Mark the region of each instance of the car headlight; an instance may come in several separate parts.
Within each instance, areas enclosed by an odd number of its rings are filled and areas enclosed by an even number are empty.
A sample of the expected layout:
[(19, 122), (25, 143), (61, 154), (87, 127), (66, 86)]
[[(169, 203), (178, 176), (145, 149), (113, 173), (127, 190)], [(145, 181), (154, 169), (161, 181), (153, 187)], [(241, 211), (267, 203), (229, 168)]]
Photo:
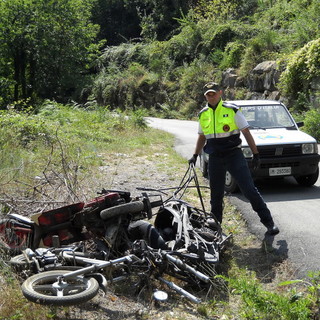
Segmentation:
[(312, 154), (316, 152), (316, 150), (317, 146), (315, 144), (309, 143), (305, 143), (307, 144), (302, 144), (302, 154)]
[(245, 158), (251, 158), (253, 155), (251, 150), (250, 147), (243, 147), (242, 150), (243, 154)]

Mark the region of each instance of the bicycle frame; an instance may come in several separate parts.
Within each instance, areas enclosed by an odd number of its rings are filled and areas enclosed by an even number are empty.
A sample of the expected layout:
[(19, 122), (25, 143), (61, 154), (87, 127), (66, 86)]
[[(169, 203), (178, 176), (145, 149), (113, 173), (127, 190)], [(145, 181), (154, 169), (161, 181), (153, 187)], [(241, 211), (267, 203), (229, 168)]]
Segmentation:
[[(131, 254), (111, 260), (106, 261), (79, 256), (77, 252), (65, 249), (61, 251), (59, 255), (70, 264), (77, 266), (85, 264), (90, 266), (82, 267), (76, 270), (72, 271), (55, 270), (43, 272), (30, 277), (22, 285), (22, 291), (26, 298), (34, 302), (45, 304), (64, 305), (79, 301), (78, 291), (75, 294), (74, 301), (72, 296), (72, 292), (78, 290), (81, 287), (81, 290), (90, 290), (86, 285), (87, 281), (81, 280), (84, 282), (80, 287), (74, 284), (75, 279), (93, 278), (98, 280), (100, 287), (106, 292), (108, 282), (102, 272), (111, 268), (122, 266), (124, 264), (130, 265), (136, 263), (140, 265), (153, 265), (161, 263), (165, 266), (165, 261), (186, 272), (192, 274), (201, 281), (206, 283), (210, 282), (210, 278), (206, 275), (196, 270), (178, 258), (172, 256), (163, 250), (156, 250), (144, 245), (145, 251), (143, 257), (139, 257), (135, 254)], [(166, 279), (159, 275), (156, 275), (156, 278), (178, 293), (186, 297), (191, 301), (200, 304), (201, 300), (173, 282)], [(126, 279), (125, 275), (107, 280), (114, 282)], [(92, 298), (92, 294), (87, 296), (81, 291), (82, 300)], [(50, 292), (47, 296), (44, 293), (45, 291)], [(154, 257), (158, 257), (156, 262)], [(153, 259), (149, 260), (152, 255)], [(161, 256), (161, 261), (158, 260)]]

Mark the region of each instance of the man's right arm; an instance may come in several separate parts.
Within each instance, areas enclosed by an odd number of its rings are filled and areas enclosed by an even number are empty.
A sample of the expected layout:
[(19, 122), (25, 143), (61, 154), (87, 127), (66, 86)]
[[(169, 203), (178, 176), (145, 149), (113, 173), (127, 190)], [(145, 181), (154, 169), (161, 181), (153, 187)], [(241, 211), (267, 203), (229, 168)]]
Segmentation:
[(198, 137), (196, 144), (196, 145), (195, 149), (194, 154), (200, 155), (204, 146), (206, 142), (206, 139), (204, 134), (199, 134)]
[(205, 136), (201, 133), (199, 133), (198, 138), (196, 144), (195, 150), (193, 156), (188, 160), (189, 164), (193, 163), (195, 166), (198, 156), (199, 156), (201, 152), (203, 147), (204, 147), (206, 140)]

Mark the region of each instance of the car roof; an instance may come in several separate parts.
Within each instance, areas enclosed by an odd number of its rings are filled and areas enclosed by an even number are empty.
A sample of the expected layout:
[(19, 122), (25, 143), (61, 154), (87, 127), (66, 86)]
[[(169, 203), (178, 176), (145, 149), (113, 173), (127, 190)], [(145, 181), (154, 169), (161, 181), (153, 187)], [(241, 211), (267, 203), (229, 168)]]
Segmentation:
[(228, 100), (227, 103), (232, 103), (237, 105), (238, 106), (249, 106), (266, 105), (279, 105), (283, 104), (279, 101), (273, 100)]

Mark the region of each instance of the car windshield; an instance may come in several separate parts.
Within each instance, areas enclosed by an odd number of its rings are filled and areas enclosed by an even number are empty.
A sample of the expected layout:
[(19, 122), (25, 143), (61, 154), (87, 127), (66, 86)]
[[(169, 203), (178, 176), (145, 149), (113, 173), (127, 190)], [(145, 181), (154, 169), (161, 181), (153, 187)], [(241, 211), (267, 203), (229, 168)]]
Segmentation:
[(295, 125), (290, 116), (287, 110), (281, 105), (256, 105), (252, 106), (242, 106), (241, 109), (249, 124), (253, 128), (265, 128), (263, 129), (272, 128), (284, 128), (282, 127), (291, 128), (295, 128)]

